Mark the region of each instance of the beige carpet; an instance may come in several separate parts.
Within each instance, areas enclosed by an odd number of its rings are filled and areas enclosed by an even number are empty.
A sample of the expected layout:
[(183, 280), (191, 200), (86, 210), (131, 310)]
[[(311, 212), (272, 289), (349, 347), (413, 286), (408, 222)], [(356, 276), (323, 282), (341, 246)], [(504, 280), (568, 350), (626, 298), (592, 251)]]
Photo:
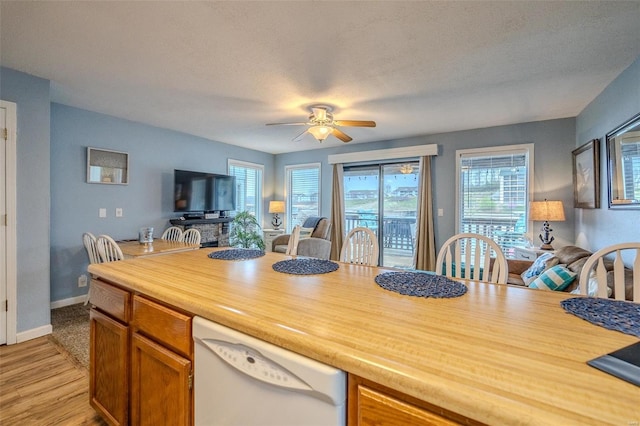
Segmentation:
[(89, 317), (89, 305), (77, 304), (51, 310), (51, 321), (53, 330), (52, 335), (55, 340), (81, 365), (88, 369), (89, 365), (89, 338), (90, 334)]

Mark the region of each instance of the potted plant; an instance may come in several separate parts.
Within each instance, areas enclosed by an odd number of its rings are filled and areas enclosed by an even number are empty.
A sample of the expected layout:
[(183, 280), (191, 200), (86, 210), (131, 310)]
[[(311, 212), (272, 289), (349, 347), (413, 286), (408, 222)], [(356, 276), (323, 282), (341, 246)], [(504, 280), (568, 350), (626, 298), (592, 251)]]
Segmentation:
[(255, 216), (251, 213), (247, 211), (243, 211), (236, 214), (236, 215), (231, 223), (231, 228), (229, 236), (230, 245), (233, 247), (246, 248), (256, 248), (264, 250), (265, 246), (260, 230), (261, 228)]

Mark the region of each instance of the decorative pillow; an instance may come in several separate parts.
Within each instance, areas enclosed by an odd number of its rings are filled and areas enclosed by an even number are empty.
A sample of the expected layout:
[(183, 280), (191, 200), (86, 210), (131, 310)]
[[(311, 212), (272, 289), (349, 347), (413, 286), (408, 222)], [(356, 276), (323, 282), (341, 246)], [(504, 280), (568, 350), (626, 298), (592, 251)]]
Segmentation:
[[(592, 270), (589, 275), (588, 281), (587, 292), (588, 297), (596, 297), (598, 288), (598, 282), (595, 270)], [(581, 294), (579, 285), (575, 290), (571, 291), (571, 294)], [(607, 289), (608, 296), (606, 297), (611, 297), (612, 293), (612, 290), (609, 286)]]
[(533, 288), (545, 290), (560, 291), (564, 290), (576, 277), (577, 274), (569, 270), (565, 266), (556, 265), (545, 271), (529, 285), (529, 288)]
[(310, 238), (314, 230), (314, 228), (309, 228), (301, 227), (300, 229), (299, 240)]
[(531, 282), (537, 278), (542, 272), (559, 263), (559, 261), (550, 251), (549, 253), (544, 253), (538, 257), (536, 259), (532, 265), (525, 271), (521, 275), (524, 284), (528, 286)]

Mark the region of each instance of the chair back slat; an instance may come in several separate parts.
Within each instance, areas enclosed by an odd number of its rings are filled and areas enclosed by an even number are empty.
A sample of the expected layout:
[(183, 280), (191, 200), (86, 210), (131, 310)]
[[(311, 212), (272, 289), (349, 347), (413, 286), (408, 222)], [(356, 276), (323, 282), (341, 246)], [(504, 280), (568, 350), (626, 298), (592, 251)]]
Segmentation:
[(119, 246), (110, 236), (106, 235), (100, 235), (96, 240), (96, 242), (100, 256), (103, 262), (109, 262), (123, 260), (124, 256)]
[(185, 231), (182, 236), (182, 241), (186, 243), (200, 245), (201, 241), (201, 234), (199, 230), (194, 228), (190, 228)]
[(608, 256), (613, 256), (613, 297), (617, 300), (625, 300), (627, 283), (625, 279), (628, 271), (625, 267), (624, 260), (625, 255), (631, 256), (631, 268), (632, 280), (630, 284), (632, 293), (631, 300), (636, 303), (640, 303), (640, 242), (629, 242), (608, 246), (596, 251), (587, 259), (582, 268), (579, 279), (579, 293), (585, 295), (589, 295), (589, 283), (590, 279), (595, 279), (597, 283), (596, 297), (608, 298), (608, 289), (607, 276), (609, 275), (604, 260)]
[(96, 237), (92, 234), (88, 232), (83, 234), (83, 243), (88, 255), (91, 264), (100, 263), (102, 261), (100, 257), (96, 243)]
[(376, 266), (378, 262), (379, 248), (375, 233), (370, 228), (360, 227), (355, 227), (347, 235), (341, 249), (340, 261), (350, 263), (372, 266)]
[(182, 229), (176, 226), (171, 226), (164, 231), (161, 237), (161, 239), (165, 240), (178, 241), (182, 241), (183, 236), (183, 232)]
[[(436, 262), (436, 273), (441, 274), (443, 263), (445, 267), (445, 275), (455, 278), (463, 278), (506, 284), (508, 275), (508, 267), (505, 255), (496, 242), (480, 234), (463, 233), (455, 235), (447, 240), (440, 249)], [(455, 253), (453, 265), (451, 257), (451, 250), (452, 246)], [(491, 255), (496, 255), (491, 269)]]

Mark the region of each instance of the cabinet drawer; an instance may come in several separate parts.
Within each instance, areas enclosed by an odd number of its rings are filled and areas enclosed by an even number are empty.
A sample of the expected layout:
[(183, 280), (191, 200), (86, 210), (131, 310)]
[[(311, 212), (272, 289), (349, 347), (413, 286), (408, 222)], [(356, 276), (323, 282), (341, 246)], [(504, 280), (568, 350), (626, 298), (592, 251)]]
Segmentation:
[(192, 342), (191, 333), (192, 317), (140, 296), (136, 295), (133, 298), (133, 320), (132, 324), (136, 330), (169, 347), (188, 358), (192, 359)]
[(131, 302), (131, 294), (127, 291), (114, 286), (97, 279), (92, 279), (91, 283), (90, 298), (90, 303), (102, 311), (125, 323), (130, 322)]

